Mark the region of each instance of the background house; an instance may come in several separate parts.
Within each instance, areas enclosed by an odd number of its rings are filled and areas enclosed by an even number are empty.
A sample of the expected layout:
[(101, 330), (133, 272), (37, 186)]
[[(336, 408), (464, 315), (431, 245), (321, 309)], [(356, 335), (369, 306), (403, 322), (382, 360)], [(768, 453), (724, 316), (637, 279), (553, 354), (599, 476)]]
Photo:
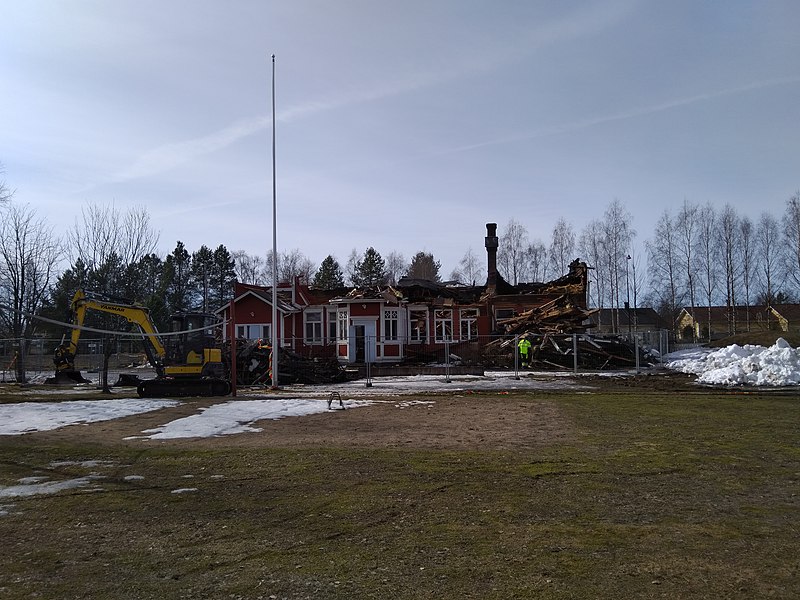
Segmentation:
[(640, 307), (642, 308), (618, 309), (603, 308), (597, 311), (589, 317), (589, 323), (594, 327), (590, 330), (594, 333), (606, 333), (651, 332), (663, 330), (671, 330), (671, 324), (665, 322), (653, 308)]
[(764, 305), (747, 307), (735, 307), (719, 306), (705, 307), (697, 306), (693, 309), (685, 306), (680, 312), (678, 318), (678, 339), (683, 341), (720, 339), (738, 332), (766, 330), (772, 327), (777, 327), (777, 320)]

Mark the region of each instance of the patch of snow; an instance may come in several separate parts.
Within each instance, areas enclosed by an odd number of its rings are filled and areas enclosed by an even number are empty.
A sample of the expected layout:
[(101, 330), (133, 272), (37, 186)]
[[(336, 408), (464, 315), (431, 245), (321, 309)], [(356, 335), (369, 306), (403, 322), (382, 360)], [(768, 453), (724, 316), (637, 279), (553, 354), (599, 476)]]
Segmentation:
[(179, 489), (172, 490), (171, 493), (174, 494), (179, 494), (197, 492), (199, 488), (177, 488)]
[(78, 423), (86, 423), (110, 420), (178, 405), (178, 401), (131, 398), (118, 399), (75, 401), (68, 401), (55, 403), (43, 402), (29, 402), (0, 405), (0, 435), (20, 435), (36, 431), (50, 430)]
[(133, 481), (144, 480), (145, 478), (144, 476), (138, 475), (128, 475), (124, 477), (123, 478), (124, 481)]
[[(311, 414), (328, 412), (327, 401), (317, 400), (293, 399), (274, 399), (231, 401), (201, 409), (199, 414), (181, 418), (156, 428), (143, 431), (148, 439), (166, 439), (200, 437), (214, 437), (249, 432), (259, 432), (263, 429), (251, 426), (255, 421), (278, 419), (291, 416), (302, 416)], [(369, 401), (351, 401), (347, 404), (349, 408), (371, 405)]]
[(50, 494), (65, 490), (79, 488), (90, 484), (95, 480), (101, 478), (97, 476), (88, 476), (69, 480), (17, 485), (8, 487), (0, 486), (0, 498), (7, 498), (20, 497), (44, 494)]
[(666, 364), (667, 368), (697, 375), (699, 383), (730, 386), (743, 385), (780, 387), (800, 384), (800, 350), (792, 348), (786, 340), (779, 338), (774, 345), (767, 348), (762, 346), (750, 345), (740, 346), (736, 344), (716, 350), (706, 349), (705, 353), (689, 354), (676, 358), (674, 354), (669, 356), (670, 360)]
[(36, 484), (49, 479), (49, 477), (45, 476), (29, 476), (31, 477), (26, 477), (18, 479), (18, 483), (24, 485)]

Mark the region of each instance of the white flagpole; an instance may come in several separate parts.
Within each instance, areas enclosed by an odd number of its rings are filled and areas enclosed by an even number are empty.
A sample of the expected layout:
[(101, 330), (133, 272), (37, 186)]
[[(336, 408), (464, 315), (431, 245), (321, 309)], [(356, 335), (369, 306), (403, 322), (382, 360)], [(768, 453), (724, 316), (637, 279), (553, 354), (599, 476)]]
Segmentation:
[(272, 389), (278, 389), (278, 355), (279, 353), (278, 332), (277, 287), (278, 283), (277, 278), (277, 234), (276, 217), (277, 213), (276, 206), (276, 139), (275, 131), (276, 127), (275, 122), (275, 56), (273, 53), (272, 58), (272, 150), (273, 184), (273, 263), (272, 276), (273, 282), (272, 289)]

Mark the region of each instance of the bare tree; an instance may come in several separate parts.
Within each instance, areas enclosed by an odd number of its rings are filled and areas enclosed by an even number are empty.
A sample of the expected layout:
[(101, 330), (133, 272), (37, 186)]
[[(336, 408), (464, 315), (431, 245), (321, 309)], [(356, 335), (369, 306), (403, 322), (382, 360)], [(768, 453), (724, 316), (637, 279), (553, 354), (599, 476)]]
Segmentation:
[(237, 280), (242, 283), (254, 285), (266, 285), (266, 282), (272, 277), (266, 278), (266, 261), (261, 255), (250, 255), (242, 250), (232, 252), (232, 256), (235, 262), (235, 272)]
[(466, 252), (459, 262), (458, 268), (452, 271), (450, 278), (456, 280), (460, 281), (468, 285), (477, 285), (477, 282), (484, 280), (484, 270), (480, 261), (470, 247)]
[(149, 215), (145, 208), (132, 208), (123, 214), (113, 205), (90, 204), (82, 208), (80, 221), (77, 217), (74, 226), (67, 234), (67, 241), (73, 265), (78, 259), (82, 261), (90, 272), (98, 271), (116, 263), (123, 270), (148, 255), (156, 252), (159, 239), (159, 234), (153, 230)]
[(780, 275), (780, 269), (782, 261), (780, 231), (777, 219), (771, 214), (763, 212), (756, 228), (756, 254), (757, 267), (756, 271), (761, 290), (761, 294), (765, 304), (768, 310), (776, 300), (776, 283)]
[[(0, 178), (0, 204), (8, 202), (13, 196), (15, 192), (7, 186), (5, 179)], [(5, 170), (1, 162), (0, 165), (0, 177), (4, 174)]]
[[(587, 293), (589, 305), (600, 309), (604, 307), (606, 280), (604, 276), (606, 272), (604, 264), (605, 258), (605, 253), (603, 249), (603, 227), (601, 222), (595, 219), (588, 223), (579, 237), (579, 250), (586, 258), (587, 262), (591, 268), (589, 278), (589, 289)], [(594, 295), (594, 301), (591, 300)]]
[(387, 277), (387, 283), (390, 285), (396, 285), (398, 280), (402, 277), (404, 273), (408, 270), (409, 266), (402, 253), (394, 252), (395, 251), (389, 253), (385, 260), (385, 273)]
[(61, 257), (61, 246), (52, 229), (44, 220), (38, 218), (35, 211), (28, 206), (10, 203), (2, 209), (2, 221), (0, 225), (0, 298), (4, 307), (0, 312), (0, 319), (4, 326), (19, 343), (16, 368), (18, 382), (26, 381), (27, 342), (33, 335), (36, 329), (34, 316), (40, 309), (55, 275), (55, 269)]
[(547, 250), (544, 244), (541, 240), (537, 239), (532, 242), (527, 249), (529, 278), (533, 281), (543, 282), (547, 279), (548, 267), (548, 255)]
[[(315, 272), (315, 266), (310, 259), (303, 254), (299, 249), (294, 249), (279, 254), (277, 271), (279, 282), (292, 282), (297, 276), (302, 284), (308, 285), (311, 281)], [(271, 251), (268, 255), (267, 261), (271, 266)]]
[(741, 266), (742, 280), (745, 296), (745, 305), (746, 331), (750, 331), (751, 327), (750, 318), (751, 297), (754, 275), (754, 259), (756, 254), (755, 243), (755, 233), (753, 225), (750, 219), (746, 216), (741, 219), (739, 227), (740, 233)]
[[(681, 267), (686, 277), (685, 281), (689, 299), (691, 316), (695, 320), (696, 293), (697, 279), (695, 273), (696, 262), (694, 252), (697, 245), (698, 230), (697, 225), (697, 206), (685, 200), (677, 216), (675, 224), (677, 232), (677, 251)], [(693, 340), (696, 341), (697, 335), (697, 329), (693, 327)]]
[(786, 272), (792, 280), (796, 290), (800, 290), (800, 191), (798, 191), (787, 201), (786, 208), (783, 217), (783, 227), (784, 237), (786, 244)]
[(678, 257), (678, 240), (674, 221), (668, 211), (664, 211), (656, 224), (656, 228), (652, 239), (646, 242), (648, 258), (648, 272), (651, 293), (656, 300), (656, 304), (660, 307), (663, 317), (667, 317), (674, 328), (680, 308), (681, 296), (680, 291), (682, 280)]
[(526, 227), (512, 218), (507, 224), (504, 235), (500, 237), (497, 259), (499, 272), (505, 279), (515, 285), (524, 280), (527, 274), (527, 268), (526, 251), (528, 247), (528, 233)]
[(118, 249), (117, 253), (121, 258), (123, 266), (127, 266), (136, 263), (144, 257), (157, 251), (160, 235), (152, 226), (150, 215), (144, 207), (131, 207), (121, 218), (121, 231), (119, 232)]
[(718, 283), (718, 266), (720, 258), (715, 236), (716, 228), (716, 213), (714, 207), (709, 203), (697, 211), (698, 223), (698, 235), (697, 239), (698, 247), (697, 259), (701, 276), (698, 282), (705, 295), (707, 310), (707, 320), (708, 324), (707, 339), (711, 342), (711, 322), (713, 301)]
[(567, 273), (569, 268), (569, 265), (575, 257), (573, 256), (575, 247), (575, 236), (574, 227), (563, 218), (559, 218), (552, 232), (551, 242), (549, 250), (549, 259), (550, 269), (554, 276), (558, 277)]
[(611, 306), (615, 310), (612, 324), (614, 331), (619, 331), (619, 317), (618, 312), (620, 304), (620, 292), (621, 288), (620, 281), (622, 273), (627, 269), (627, 256), (635, 232), (631, 229), (630, 224), (633, 218), (618, 199), (614, 199), (605, 211), (603, 223), (603, 246), (608, 277)]
[(739, 228), (739, 219), (734, 208), (728, 204), (723, 209), (717, 221), (717, 227), (715, 233), (716, 245), (722, 256), (722, 262), (724, 266), (725, 288), (725, 297), (728, 321), (728, 331), (729, 335), (737, 334), (737, 318), (736, 307), (738, 276), (737, 259), (739, 251), (739, 240), (737, 235)]

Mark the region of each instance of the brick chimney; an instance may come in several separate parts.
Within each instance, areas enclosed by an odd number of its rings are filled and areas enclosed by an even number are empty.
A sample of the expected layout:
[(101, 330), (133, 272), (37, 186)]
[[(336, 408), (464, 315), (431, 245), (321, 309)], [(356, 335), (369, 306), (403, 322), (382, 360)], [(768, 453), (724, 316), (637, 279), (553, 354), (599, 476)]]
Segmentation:
[(487, 252), (487, 291), (495, 291), (497, 283), (497, 252), (499, 244), (496, 232), (497, 228), (497, 223), (486, 223), (487, 234), (485, 240), (485, 245)]

